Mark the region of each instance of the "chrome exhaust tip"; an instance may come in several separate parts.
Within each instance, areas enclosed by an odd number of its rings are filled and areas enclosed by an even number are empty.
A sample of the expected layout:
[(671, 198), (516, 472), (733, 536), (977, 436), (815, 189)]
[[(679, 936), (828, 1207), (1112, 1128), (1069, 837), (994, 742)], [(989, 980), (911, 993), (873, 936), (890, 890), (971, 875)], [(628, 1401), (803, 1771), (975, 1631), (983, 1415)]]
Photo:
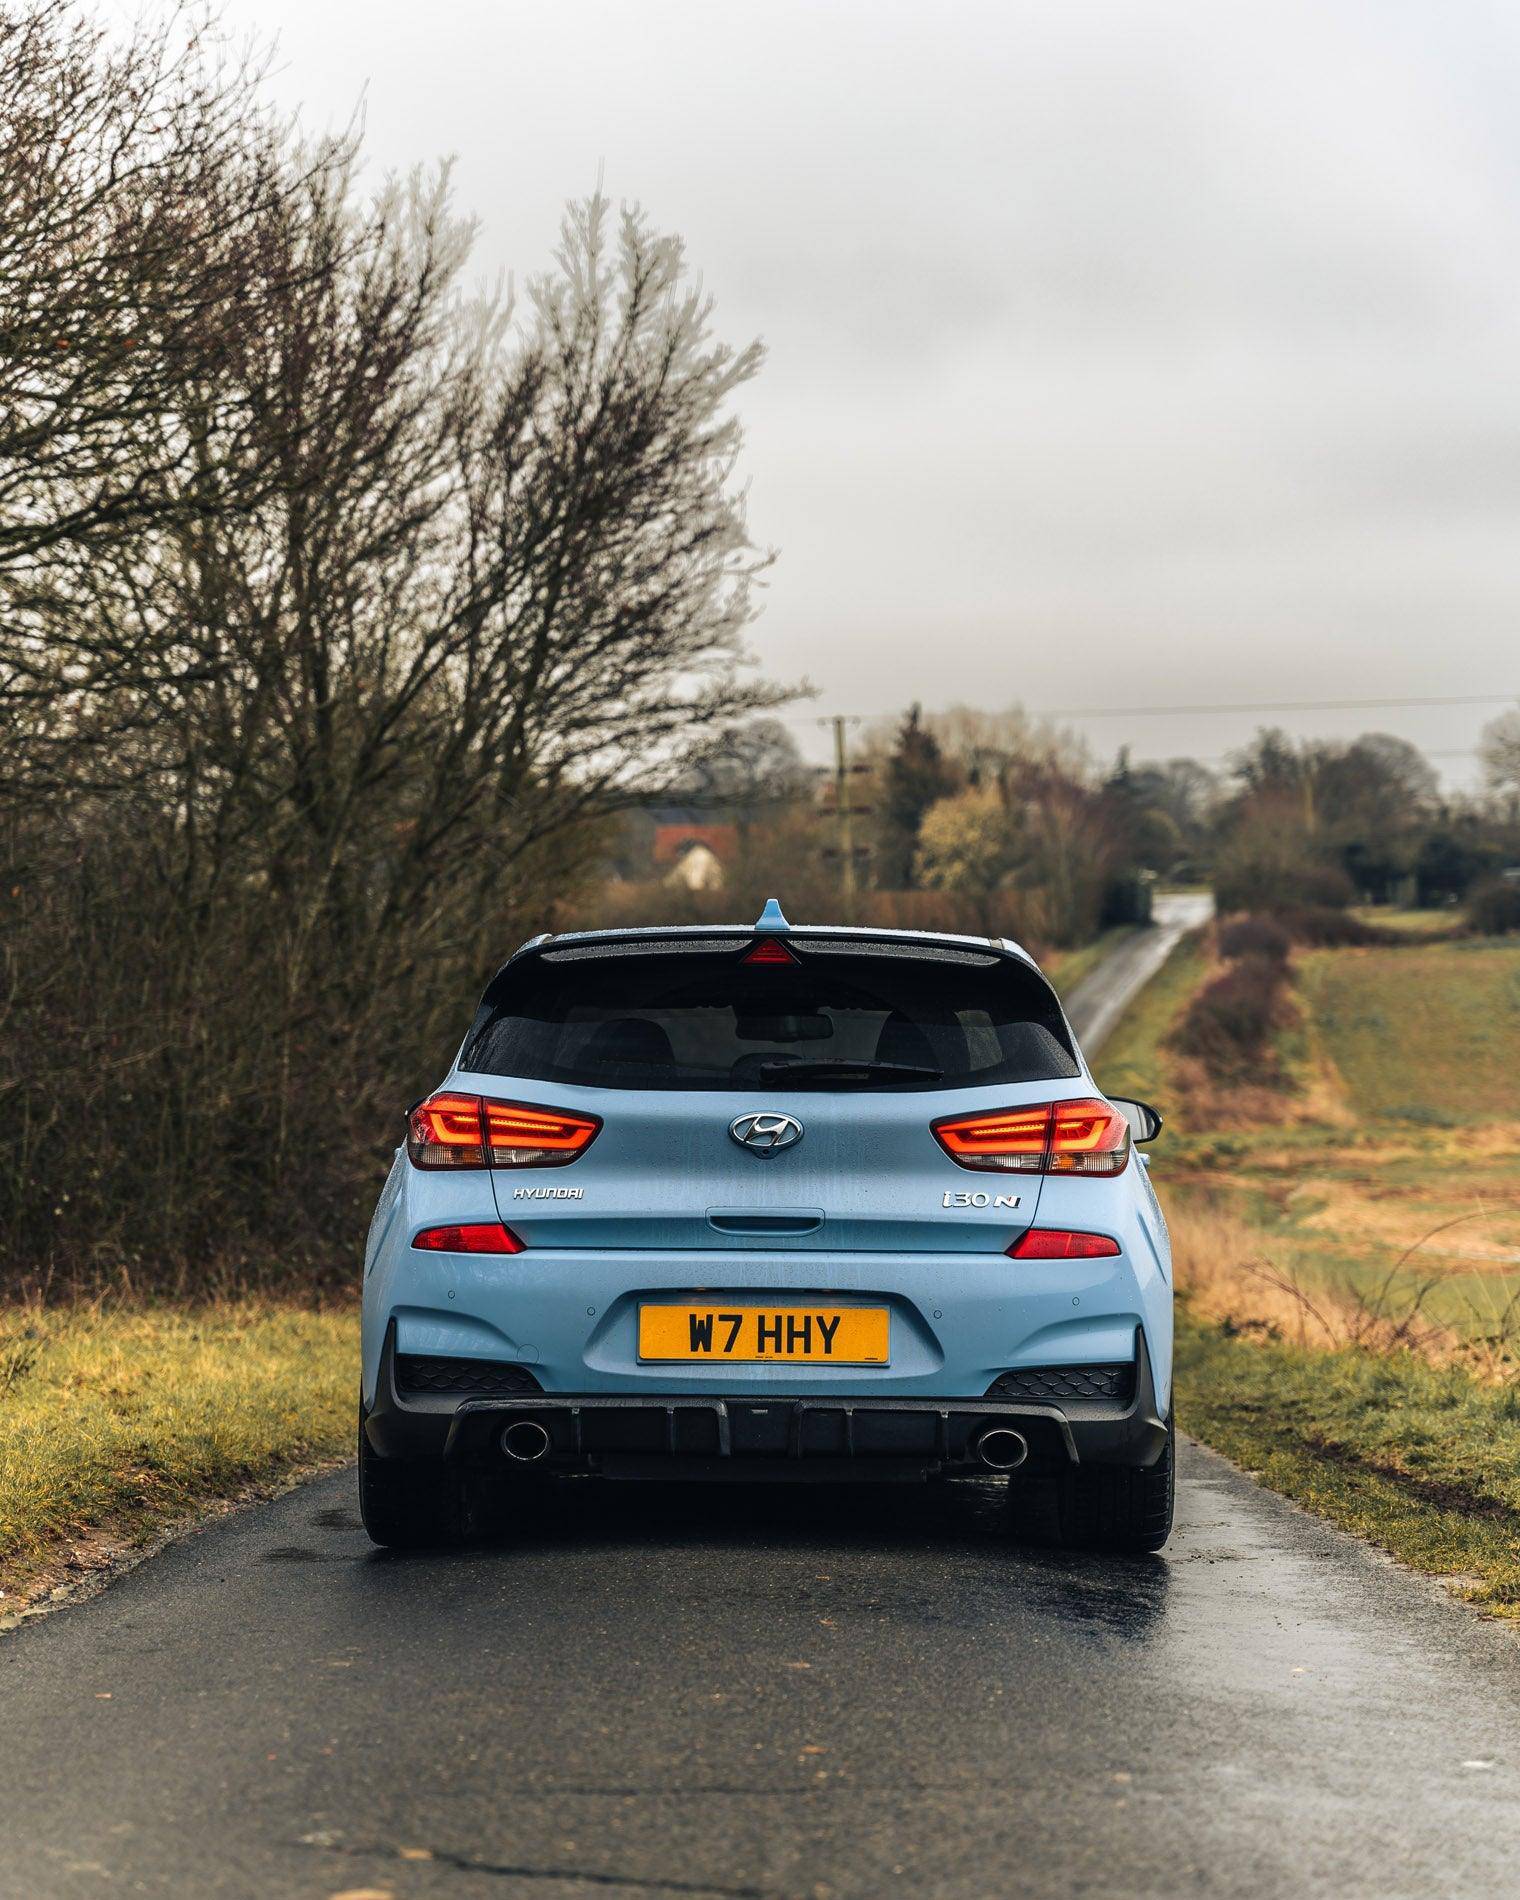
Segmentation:
[(982, 1463), (989, 1468), (998, 1471), (1011, 1471), (1022, 1465), (1027, 1458), (1029, 1449), (1025, 1436), (1011, 1428), (992, 1426), (985, 1429), (976, 1440), (975, 1450)]
[(543, 1425), (533, 1420), (521, 1419), (507, 1426), (501, 1436), (501, 1447), (506, 1456), (515, 1462), (530, 1464), (541, 1460), (551, 1449), (550, 1435)]

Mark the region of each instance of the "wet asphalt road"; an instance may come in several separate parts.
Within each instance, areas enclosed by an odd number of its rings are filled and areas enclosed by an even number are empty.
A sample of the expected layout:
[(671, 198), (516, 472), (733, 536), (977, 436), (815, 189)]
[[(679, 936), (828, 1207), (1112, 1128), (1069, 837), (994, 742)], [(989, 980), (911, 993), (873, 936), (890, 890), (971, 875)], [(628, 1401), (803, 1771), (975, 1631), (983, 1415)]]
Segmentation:
[(10, 1900), (137, 1894), (184, 1896), (655, 1896), (1501, 1896), (1520, 1885), (1520, 1643), (1189, 1446), (1177, 1537), (1160, 1558), (1122, 1561), (1022, 1553), (1004, 1538), (995, 1483), (931, 1490), (564, 1486), (509, 1545), (410, 1558), (370, 1550), (356, 1521), (352, 1473), (340, 1473), (188, 1537), (93, 1600), (0, 1639), (0, 1891)]

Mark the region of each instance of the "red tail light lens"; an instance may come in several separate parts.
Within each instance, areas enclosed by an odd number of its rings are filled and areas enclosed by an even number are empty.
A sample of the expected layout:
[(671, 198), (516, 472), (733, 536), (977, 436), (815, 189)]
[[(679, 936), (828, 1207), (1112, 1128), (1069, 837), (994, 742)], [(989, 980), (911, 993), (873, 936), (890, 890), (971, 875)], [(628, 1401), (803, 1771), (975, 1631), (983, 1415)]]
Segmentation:
[(465, 1094), (441, 1093), (426, 1099), (409, 1112), (407, 1150), (413, 1165), (424, 1168), (461, 1167), (515, 1167), (564, 1165), (576, 1159), (593, 1141), (603, 1124), (597, 1117), (570, 1112), (549, 1110)]
[(1127, 1165), (1130, 1147), (1129, 1125), (1118, 1111), (1099, 1097), (1072, 1100), (942, 1119), (932, 1124), (932, 1132), (950, 1157), (963, 1167), (982, 1170), (1053, 1174), (1118, 1175)]
[(572, 1113), (532, 1108), (486, 1098), (482, 1103), (488, 1149), (493, 1166), (533, 1166), (566, 1164), (576, 1159), (590, 1144), (602, 1126), (598, 1118)]
[(1044, 1171), (1052, 1111), (1049, 1104), (936, 1121), (931, 1130), (949, 1156), (963, 1167), (1036, 1173)]
[(1046, 1229), (1028, 1229), (1006, 1250), (1011, 1257), (1019, 1259), (1082, 1259), (1115, 1256), (1121, 1251), (1117, 1242), (1109, 1236), (1086, 1232)]
[(524, 1251), (523, 1244), (511, 1230), (501, 1223), (447, 1225), (423, 1229), (414, 1236), (412, 1247), (419, 1250), (479, 1254), (516, 1254)]

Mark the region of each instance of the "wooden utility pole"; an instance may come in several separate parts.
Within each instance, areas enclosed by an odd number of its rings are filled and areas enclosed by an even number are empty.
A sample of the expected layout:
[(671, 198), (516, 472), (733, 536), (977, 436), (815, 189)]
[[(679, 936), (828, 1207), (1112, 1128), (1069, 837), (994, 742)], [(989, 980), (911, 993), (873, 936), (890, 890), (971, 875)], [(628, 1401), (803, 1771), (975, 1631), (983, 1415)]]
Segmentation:
[[(851, 765), (847, 759), (846, 728), (861, 723), (858, 716), (838, 715), (818, 718), (818, 725), (832, 727), (834, 742), (834, 763), (832, 771), (834, 786), (837, 851), (840, 863), (841, 894), (846, 899), (853, 899), (858, 889), (857, 849), (854, 842), (853, 817), (870, 815), (871, 805), (857, 805), (852, 802), (851, 779), (857, 775), (867, 774), (871, 768), (864, 764)], [(816, 769), (820, 775), (829, 773), (829, 767), (821, 766)], [(869, 848), (858, 853), (862, 857), (870, 857)], [(834, 854), (826, 848), (823, 855), (826, 859)]]
[(834, 716), (832, 720), (835, 750), (835, 789), (838, 838), (842, 870), (842, 892), (846, 898), (852, 898), (857, 890), (853, 842), (852, 816), (847, 775), (845, 727), (847, 722), (845, 716)]

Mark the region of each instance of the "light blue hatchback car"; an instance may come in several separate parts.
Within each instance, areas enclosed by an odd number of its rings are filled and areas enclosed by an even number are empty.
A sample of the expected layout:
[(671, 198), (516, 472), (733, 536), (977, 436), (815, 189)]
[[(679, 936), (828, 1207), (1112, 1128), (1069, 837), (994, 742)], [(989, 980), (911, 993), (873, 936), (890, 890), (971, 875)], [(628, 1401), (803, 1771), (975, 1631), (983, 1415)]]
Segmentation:
[(375, 1542), (411, 1547), (455, 1541), (510, 1509), (517, 1486), (558, 1473), (630, 1479), (908, 1480), (1008, 1475), (1012, 1530), (1034, 1541), (1126, 1550), (1159, 1548), (1173, 1521), (1171, 1266), (1166, 1224), (1135, 1145), (1160, 1131), (1154, 1110), (1099, 1094), (1050, 984), (1016, 943), (963, 936), (789, 925), (773, 901), (754, 926), (605, 931), (536, 937), (492, 979), (448, 1077), (414, 1109), (375, 1212), (366, 1253), (359, 1460), (363, 1521)]

